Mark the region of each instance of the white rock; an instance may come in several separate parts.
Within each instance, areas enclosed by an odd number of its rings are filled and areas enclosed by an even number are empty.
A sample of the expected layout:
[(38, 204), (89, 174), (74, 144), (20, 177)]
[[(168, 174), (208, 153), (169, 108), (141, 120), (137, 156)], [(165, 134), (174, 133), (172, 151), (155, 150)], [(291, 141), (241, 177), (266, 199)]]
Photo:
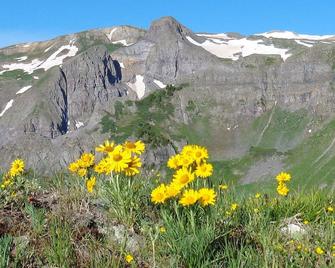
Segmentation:
[(289, 234), (302, 234), (306, 233), (306, 230), (299, 226), (300, 225), (294, 224), (289, 224), (286, 226), (281, 228), (281, 232)]
[(75, 125), (77, 129), (85, 125), (84, 124), (84, 123), (79, 121), (76, 121)]

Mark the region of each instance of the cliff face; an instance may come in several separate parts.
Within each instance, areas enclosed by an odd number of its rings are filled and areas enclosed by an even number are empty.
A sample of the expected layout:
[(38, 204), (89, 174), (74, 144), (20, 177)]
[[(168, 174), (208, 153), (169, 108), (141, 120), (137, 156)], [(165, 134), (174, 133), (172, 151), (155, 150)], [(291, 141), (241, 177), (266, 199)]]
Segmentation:
[[(7, 164), (17, 156), (27, 159), (29, 166), (42, 170), (52, 165), (52, 170), (58, 170), (84, 150), (89, 150), (93, 145), (102, 141), (110, 134), (101, 134), (101, 119), (106, 115), (117, 121), (116, 106), (142, 99), (169, 84), (179, 85), (184, 84), (183, 89), (175, 93), (169, 101), (173, 106), (173, 115), (166, 127), (167, 132), (177, 134), (178, 138), (169, 137), (177, 146), (188, 141), (201, 143), (208, 146), (218, 160), (244, 157), (253, 147), (271, 149), (284, 154), (298, 147), (332, 120), (335, 106), (335, 39), (330, 37), (317, 39), (305, 37), (276, 38), (274, 33), (245, 37), (221, 34), (196, 34), (169, 16), (153, 22), (147, 31), (125, 26), (90, 31), (61, 37), (45, 42), (18, 45), (0, 50), (0, 135), (1, 163)], [(172, 151), (172, 146), (164, 146), (147, 156), (149, 161), (160, 164)], [(137, 112), (128, 106), (128, 112)], [(332, 147), (327, 152), (332, 157)]]

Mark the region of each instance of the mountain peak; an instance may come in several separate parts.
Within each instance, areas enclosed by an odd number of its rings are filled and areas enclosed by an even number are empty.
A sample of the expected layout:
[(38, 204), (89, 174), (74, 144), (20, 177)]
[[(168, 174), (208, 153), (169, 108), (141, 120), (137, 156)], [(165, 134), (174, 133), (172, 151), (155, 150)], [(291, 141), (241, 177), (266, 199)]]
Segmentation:
[(166, 16), (158, 19), (152, 22), (146, 36), (149, 40), (157, 40), (157, 38), (161, 38), (162, 36), (166, 36), (167, 38), (171, 38), (172, 36), (176, 36), (176, 35), (181, 37), (185, 35), (186, 34), (191, 34), (191, 31), (184, 26), (180, 23), (174, 18), (170, 16)]

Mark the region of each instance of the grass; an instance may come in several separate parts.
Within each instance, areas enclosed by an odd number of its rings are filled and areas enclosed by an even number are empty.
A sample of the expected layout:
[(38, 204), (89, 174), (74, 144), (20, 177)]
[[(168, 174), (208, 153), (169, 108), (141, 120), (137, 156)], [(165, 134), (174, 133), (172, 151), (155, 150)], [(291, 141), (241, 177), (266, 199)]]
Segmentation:
[(0, 237), (0, 266), (1, 268), (5, 268), (8, 267), (10, 255), (10, 248), (12, 241), (12, 237), (7, 235)]
[(12, 71), (7, 71), (3, 73), (0, 77), (0, 80), (5, 80), (16, 79), (20, 78), (25, 81), (29, 81), (32, 80), (32, 75), (30, 75), (26, 73), (22, 70), (14, 70)]
[[(108, 176), (102, 175), (97, 176), (97, 184), (91, 194), (86, 191), (84, 179), (65, 173), (52, 178), (43, 178), (32, 173), (20, 176), (9, 191), (1, 190), (0, 194), (3, 201), (0, 205), (0, 267), (38, 267), (45, 266), (68, 267), (238, 267), (330, 267), (334, 266), (335, 220), (335, 213), (326, 209), (335, 206), (334, 192), (315, 188), (299, 189), (295, 182), (295, 172), (289, 186), (291, 190), (287, 197), (278, 196), (276, 192), (276, 182), (273, 177), (266, 185), (256, 184), (242, 186), (230, 181), (228, 189), (223, 190), (218, 187), (223, 182), (221, 174), (230, 168), (228, 164), (215, 163), (215, 171), (212, 177), (194, 182), (193, 186), (204, 183), (215, 190), (217, 194), (215, 206), (205, 207), (195, 205), (188, 207), (181, 207), (175, 198), (161, 205), (154, 205), (150, 199), (150, 193), (159, 183), (170, 181), (171, 175), (161, 176), (158, 172), (144, 169), (142, 173), (132, 178), (121, 175)], [(248, 163), (252, 159), (277, 152), (254, 147), (238, 166)], [(294, 224), (303, 229), (303, 233), (290, 234), (282, 231), (288, 224)], [(129, 253), (135, 259), (128, 264), (125, 258)], [(315, 251), (318, 246), (325, 252), (319, 255)], [(237, 208), (233, 209), (231, 204), (237, 204)]]
[(280, 151), (285, 151), (290, 148), (294, 147), (299, 141), (303, 134), (307, 124), (310, 120), (308, 116), (306, 111), (302, 110), (294, 112), (283, 110), (277, 107), (273, 107), (274, 110), (269, 111), (256, 119), (253, 123), (252, 129), (252, 133), (254, 133), (254, 144), (259, 147), (268, 148), (272, 148), (276, 149)]
[[(114, 113), (106, 115), (103, 117), (100, 123), (101, 124), (103, 133), (110, 133), (112, 139), (118, 142), (122, 142), (131, 136), (142, 140), (153, 147), (157, 148), (169, 144), (175, 147), (172, 140), (173, 132), (169, 131), (169, 126), (174, 124), (173, 116), (175, 109), (171, 101), (176, 92), (182, 89), (182, 87), (167, 86), (165, 89), (159, 90), (138, 101), (129, 101), (124, 104), (120, 102), (115, 102), (114, 107)], [(136, 111), (132, 111), (133, 107), (135, 107)]]

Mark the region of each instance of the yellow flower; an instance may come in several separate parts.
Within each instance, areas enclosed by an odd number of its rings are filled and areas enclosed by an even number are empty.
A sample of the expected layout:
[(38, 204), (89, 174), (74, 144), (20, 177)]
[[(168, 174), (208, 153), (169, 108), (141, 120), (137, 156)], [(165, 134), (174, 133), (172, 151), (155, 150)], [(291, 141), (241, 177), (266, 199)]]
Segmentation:
[(192, 149), (193, 149), (193, 156), (195, 160), (198, 164), (202, 161), (208, 159), (208, 152), (206, 148), (205, 147), (197, 146), (199, 145), (194, 145)]
[(124, 171), (127, 176), (133, 176), (139, 173), (140, 173), (139, 169), (142, 165), (140, 158), (136, 156), (132, 157), (130, 162), (129, 162), (127, 167)]
[(172, 176), (174, 177), (173, 182), (182, 185), (180, 186), (184, 186), (186, 185), (194, 180), (194, 175), (191, 171), (186, 168), (182, 168), (182, 169), (177, 170), (175, 174)]
[(13, 161), (11, 165), (10, 172), (9, 170), (9, 175), (12, 177), (14, 177), (23, 173), (25, 165), (23, 160), (21, 159), (17, 159)]
[(185, 190), (179, 202), (182, 206), (187, 206), (195, 204), (198, 201), (199, 197), (199, 193), (196, 191), (192, 189), (188, 189), (190, 190)]
[(278, 185), (277, 190), (278, 194), (283, 196), (287, 196), (287, 195), (289, 191), (289, 190), (285, 183), (281, 182)]
[(133, 260), (134, 259), (132, 255), (128, 254), (125, 256), (125, 260), (127, 263), (131, 263)]
[(163, 203), (164, 203), (167, 198), (166, 192), (166, 188), (165, 184), (162, 184), (157, 187), (151, 192), (151, 201), (156, 204)]
[(90, 153), (83, 153), (80, 158), (78, 162), (80, 166), (80, 167), (84, 168), (87, 168), (93, 165), (94, 163), (94, 155)]
[(324, 253), (324, 251), (321, 247), (317, 247), (315, 250), (315, 252), (319, 255), (325, 254)]
[(195, 160), (194, 157), (194, 145), (185, 145), (182, 150), (180, 154), (182, 157), (186, 157), (185, 158), (190, 160), (191, 162), (191, 163)]
[(165, 233), (166, 232), (166, 228), (164, 227), (160, 227), (159, 231), (161, 232), (159, 233)]
[(93, 189), (96, 183), (96, 177), (92, 176), (91, 178), (86, 181), (86, 187), (88, 192), (91, 193), (93, 192)]
[(329, 206), (325, 209), (329, 212), (334, 212), (334, 208), (331, 206)]
[(77, 172), (80, 167), (78, 163), (79, 162), (73, 162), (71, 163), (70, 163), (68, 167), (69, 171), (71, 171), (73, 173), (77, 173)]
[(222, 190), (227, 190), (229, 188), (227, 184), (222, 184), (218, 186), (220, 187), (219, 188)]
[(259, 211), (259, 209), (258, 208), (254, 208), (254, 213), (258, 213)]
[(238, 204), (237, 203), (233, 203), (232, 205), (231, 203), (231, 209), (230, 207), (231, 211), (235, 211), (238, 207)]
[(105, 144), (99, 145), (100, 146), (96, 147), (96, 151), (98, 152), (105, 153), (109, 153), (113, 151), (114, 147), (114, 141), (110, 142), (107, 140), (103, 143)]
[(335, 244), (332, 245), (332, 250), (335, 251)]
[(213, 166), (211, 164), (207, 163), (204, 163), (202, 164), (198, 166), (197, 165), (196, 171), (197, 172), (195, 172), (197, 176), (202, 178), (206, 178), (212, 175), (213, 171)]
[(128, 151), (122, 151), (122, 147), (116, 146), (113, 152), (109, 153), (107, 159), (106, 157), (106, 161), (107, 171), (109, 168), (109, 170), (117, 172), (121, 172), (125, 170), (128, 166), (128, 163), (131, 162), (131, 153)]
[(331, 223), (333, 223), (334, 226), (335, 224), (335, 220)]
[(261, 194), (260, 193), (256, 193), (255, 196), (256, 200), (257, 199), (261, 197)]
[(279, 173), (276, 177), (276, 180), (279, 182), (287, 182), (291, 180), (291, 175), (288, 173), (283, 172)]
[(94, 166), (94, 170), (96, 173), (101, 174), (105, 172), (106, 172), (105, 165), (105, 159), (101, 160), (100, 162)]
[(303, 222), (305, 225), (309, 224), (309, 221), (308, 220), (304, 220)]
[(176, 182), (173, 182), (171, 183), (170, 184), (166, 186), (166, 198), (176, 197), (180, 192), (183, 187), (184, 186)]
[(143, 153), (145, 149), (145, 144), (141, 141), (132, 142), (130, 141), (126, 141), (123, 145), (124, 149), (132, 153), (138, 154), (139, 155)]
[(167, 164), (168, 167), (172, 169), (178, 169), (181, 165), (180, 160), (180, 156), (178, 153), (177, 155), (171, 156), (168, 161)]
[(83, 168), (79, 168), (81, 169), (78, 169), (77, 174), (81, 177), (85, 177), (87, 174), (87, 169)]
[(201, 205), (203, 206), (214, 205), (216, 200), (215, 201), (216, 195), (216, 194), (214, 190), (213, 189), (205, 188), (201, 188), (198, 192), (199, 196), (199, 200)]
[(182, 155), (179, 157), (179, 161), (181, 166), (186, 168), (190, 166), (193, 162), (194, 161), (193, 158), (187, 155)]

